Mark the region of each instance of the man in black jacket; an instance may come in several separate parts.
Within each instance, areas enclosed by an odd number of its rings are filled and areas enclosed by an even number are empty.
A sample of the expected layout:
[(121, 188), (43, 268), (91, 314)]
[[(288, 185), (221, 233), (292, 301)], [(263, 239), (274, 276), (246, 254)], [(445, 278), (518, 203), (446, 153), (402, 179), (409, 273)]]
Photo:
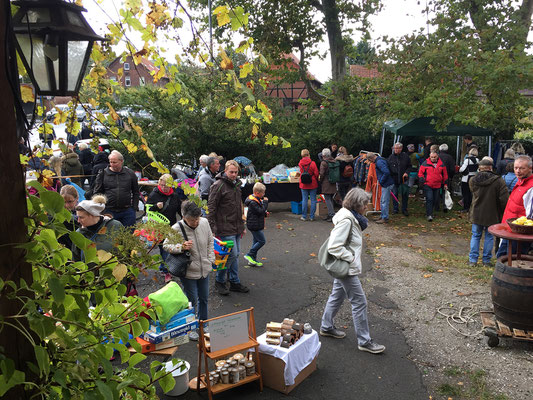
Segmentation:
[(124, 160), (122, 154), (114, 149), (109, 156), (109, 166), (101, 171), (96, 178), (92, 193), (97, 194), (104, 194), (107, 199), (106, 208), (105, 212), (112, 214), (114, 219), (118, 220), (125, 226), (131, 226), (135, 224), (136, 218), (135, 213), (138, 208), (139, 196), (139, 190), (137, 177), (133, 171), (127, 167), (123, 166)]
[(392, 177), (394, 181), (394, 186), (392, 190), (396, 197), (393, 201), (393, 214), (397, 214), (399, 211), (398, 195), (401, 191), (402, 203), (402, 212), (405, 216), (409, 215), (407, 210), (408, 206), (409, 191), (407, 186), (401, 188), (399, 187), (403, 184), (407, 185), (408, 177), (408, 175), (411, 169), (411, 161), (407, 153), (403, 152), (403, 144), (399, 142), (393, 146), (393, 154), (388, 158), (387, 163)]

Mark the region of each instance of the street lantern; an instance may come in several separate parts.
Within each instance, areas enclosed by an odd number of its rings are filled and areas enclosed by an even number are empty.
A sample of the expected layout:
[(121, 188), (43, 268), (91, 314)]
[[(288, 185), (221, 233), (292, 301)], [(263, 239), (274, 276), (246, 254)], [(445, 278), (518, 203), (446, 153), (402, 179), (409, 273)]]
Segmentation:
[(67, 3), (61, 0), (19, 0), (13, 2), (19, 9), (13, 17), (12, 24), (17, 50), (32, 82), (38, 94), (50, 96), (66, 95), (73, 96), (78, 94), (89, 59), (94, 41), (105, 39), (97, 35), (90, 26), (82, 14), (86, 9), (73, 3)]

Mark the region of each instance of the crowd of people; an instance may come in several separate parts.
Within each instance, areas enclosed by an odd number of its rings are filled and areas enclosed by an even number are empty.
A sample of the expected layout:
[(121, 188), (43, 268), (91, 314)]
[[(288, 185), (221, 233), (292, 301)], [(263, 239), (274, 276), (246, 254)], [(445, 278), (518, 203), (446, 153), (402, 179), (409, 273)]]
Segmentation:
[[(492, 265), (494, 239), (488, 231), (490, 225), (516, 217), (533, 214), (533, 182), (531, 158), (509, 149), (502, 160), (495, 165), (490, 157), (479, 158), (479, 149), (471, 137), (465, 137), (466, 154), (457, 166), (446, 144), (435, 145), (432, 138), (426, 138), (424, 147), (415, 152), (415, 145), (395, 143), (388, 159), (370, 151), (364, 155), (367, 163), (373, 165), (379, 187), (380, 216), (374, 221), (378, 224), (388, 224), (390, 211), (409, 217), (409, 199), (419, 194), (423, 195), (427, 221), (433, 221), (436, 212), (449, 210), (443, 196), (451, 186), (454, 175), (460, 174), (462, 211), (468, 212), (472, 227), (469, 260), (472, 265), (479, 262), (481, 238), (485, 235), (481, 260), (484, 265)], [(265, 218), (269, 215), (265, 184), (258, 182), (254, 185), (252, 194), (243, 201), (240, 181), (241, 167), (236, 160), (225, 161), (215, 154), (200, 157), (200, 167), (196, 175), (198, 197), (206, 202), (205, 208), (178, 195), (171, 175), (163, 174), (146, 200), (152, 210), (161, 213), (173, 228), (184, 237), (183, 243), (162, 242), (159, 247), (161, 258), (160, 270), (166, 282), (174, 279), (167, 267), (168, 258), (187, 251), (191, 261), (185, 275), (180, 280), (188, 299), (195, 307), (201, 320), (208, 319), (209, 275), (215, 263), (214, 238), (233, 244), (225, 268), (215, 272), (214, 289), (220, 296), (227, 296), (231, 292), (248, 293), (250, 289), (241, 282), (239, 274), (239, 256), (241, 252), (241, 240), (246, 228), (252, 235), (252, 245), (243, 258), (252, 266), (262, 267), (258, 253), (266, 245)], [(320, 152), (317, 165), (306, 148), (301, 151), (299, 187), (302, 195), (302, 221), (315, 221), (317, 195), (321, 193), (327, 208), (326, 221), (334, 224), (328, 242), (328, 251), (336, 257), (350, 263), (348, 276), (335, 280), (322, 318), (320, 335), (343, 339), (345, 333), (334, 327), (333, 320), (345, 297), (350, 301), (359, 349), (377, 354), (384, 351), (385, 347), (372, 341), (369, 331), (365, 295), (358, 277), (361, 271), (362, 231), (369, 225), (365, 214), (372, 195), (357, 186), (356, 175), (360, 173), (354, 157), (342, 146), (331, 145)], [(69, 231), (75, 230), (96, 243), (96, 249), (113, 250), (112, 234), (117, 228), (134, 226), (139, 197), (138, 176), (125, 165), (123, 155), (115, 150), (110, 152), (102, 151), (95, 155), (83, 144), (61, 157), (50, 157), (47, 165), (56, 174), (48, 183), (48, 189), (59, 191), (74, 218), (64, 224)], [(74, 259), (83, 261), (83, 252), (69, 241), (67, 234), (59, 237), (62, 244), (72, 249)], [(498, 258), (509, 251), (507, 241), (502, 241), (497, 252)], [(89, 187), (84, 200), (80, 201), (80, 188), (86, 179)], [(190, 337), (197, 340), (197, 332), (192, 332)], [(343, 207), (335, 212), (335, 202)]]

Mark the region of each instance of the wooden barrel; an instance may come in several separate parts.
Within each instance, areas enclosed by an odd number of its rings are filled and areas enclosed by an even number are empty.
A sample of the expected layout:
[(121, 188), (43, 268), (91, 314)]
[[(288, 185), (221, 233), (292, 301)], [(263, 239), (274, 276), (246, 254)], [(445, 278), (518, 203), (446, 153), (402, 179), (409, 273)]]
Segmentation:
[[(491, 294), (495, 315), (497, 320), (505, 324), (510, 328), (533, 331), (533, 268), (524, 268), (510, 267), (505, 264), (506, 256), (499, 259), (496, 264), (492, 279), (491, 290)], [(533, 266), (533, 256), (524, 255), (520, 258)], [(512, 264), (516, 263), (514, 255)]]

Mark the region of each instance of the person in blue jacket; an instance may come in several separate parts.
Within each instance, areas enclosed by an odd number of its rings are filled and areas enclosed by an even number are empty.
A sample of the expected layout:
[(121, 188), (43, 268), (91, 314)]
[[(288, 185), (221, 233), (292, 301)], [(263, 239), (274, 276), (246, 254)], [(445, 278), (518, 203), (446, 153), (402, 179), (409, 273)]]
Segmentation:
[(376, 172), (378, 181), (382, 188), (380, 203), (381, 210), (381, 214), (380, 219), (375, 222), (381, 224), (388, 223), (389, 217), (389, 207), (391, 192), (394, 186), (394, 181), (391, 175), (387, 164), (387, 160), (381, 157), (374, 153), (367, 153), (367, 158), (370, 162), (375, 163), (376, 168)]

